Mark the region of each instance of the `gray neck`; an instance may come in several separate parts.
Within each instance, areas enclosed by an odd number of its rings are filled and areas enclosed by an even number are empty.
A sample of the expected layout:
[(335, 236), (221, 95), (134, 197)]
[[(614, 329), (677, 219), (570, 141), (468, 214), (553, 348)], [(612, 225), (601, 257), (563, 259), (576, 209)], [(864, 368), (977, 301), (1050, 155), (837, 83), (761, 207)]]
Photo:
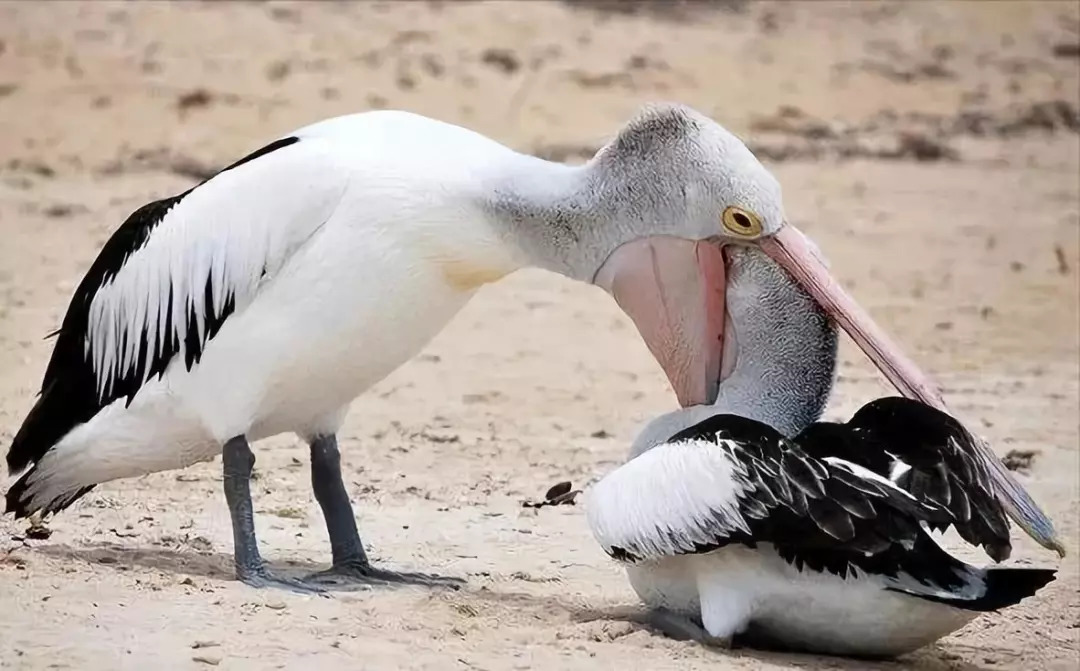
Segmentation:
[(837, 343), (837, 329), (812, 299), (761, 251), (754, 247), (729, 251), (732, 258), (728, 294), (728, 306), (738, 347), (737, 365), (733, 373), (722, 383), (714, 409), (718, 412), (734, 414), (764, 422), (786, 435), (793, 436), (821, 416), (827, 402), (835, 370)]
[(583, 243), (590, 232), (607, 228), (615, 213), (602, 193), (602, 180), (596, 179), (594, 165), (569, 166), (518, 153), (512, 162), (501, 166), (491, 185), (483, 190), (490, 195), (486, 204), (491, 220), (507, 245), (520, 251), (523, 265), (538, 267), (575, 279), (588, 282), (603, 259), (598, 250), (593, 259), (590, 251), (596, 251), (597, 245)]
[(645, 427), (632, 446), (632, 457), (669, 438), (676, 433), (716, 414), (733, 414), (760, 421), (791, 438), (819, 418), (827, 402), (835, 371), (837, 342), (836, 328), (812, 299), (760, 250), (748, 247), (729, 249), (730, 263), (727, 295), (728, 333), (734, 332), (737, 349), (736, 368), (720, 385), (717, 401), (712, 405), (684, 409), (656, 418)]
[(702, 231), (688, 230), (688, 221), (697, 220), (688, 213), (687, 192), (698, 193), (708, 190), (704, 176), (685, 171), (685, 166), (694, 164), (691, 141), (702, 120), (684, 110), (671, 109), (642, 115), (626, 126), (584, 166), (569, 166), (521, 154), (495, 167), (483, 190), (490, 219), (503, 236), (503, 241), (521, 252), (523, 264), (542, 268), (589, 283), (608, 255), (620, 245), (642, 235), (695, 235), (701, 239), (716, 233), (713, 218), (701, 218)]

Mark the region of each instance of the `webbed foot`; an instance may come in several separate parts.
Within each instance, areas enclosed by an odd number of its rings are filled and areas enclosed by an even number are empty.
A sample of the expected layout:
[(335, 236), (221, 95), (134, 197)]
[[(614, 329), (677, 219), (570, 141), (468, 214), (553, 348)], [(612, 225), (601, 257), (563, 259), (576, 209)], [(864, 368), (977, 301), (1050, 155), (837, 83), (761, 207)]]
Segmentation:
[(461, 588), (466, 582), (461, 579), (421, 573), (391, 571), (374, 567), (368, 562), (361, 560), (348, 560), (332, 566), (330, 569), (312, 574), (304, 578), (305, 583), (329, 589), (341, 589), (396, 585), (411, 585), (431, 587), (445, 587), (456, 590)]

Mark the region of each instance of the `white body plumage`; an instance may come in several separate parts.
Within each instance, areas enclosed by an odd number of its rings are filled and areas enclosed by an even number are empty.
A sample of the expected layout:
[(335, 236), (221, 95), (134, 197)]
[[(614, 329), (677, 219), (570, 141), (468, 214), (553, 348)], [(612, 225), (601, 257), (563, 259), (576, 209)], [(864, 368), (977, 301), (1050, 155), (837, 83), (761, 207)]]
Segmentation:
[[(85, 485), (191, 465), (219, 454), (223, 441), (240, 434), (254, 440), (289, 431), (308, 437), (337, 430), (352, 399), (418, 352), (483, 285), (519, 268), (519, 255), (488, 227), (478, 194), (488, 170), (523, 158), (501, 145), (468, 130), (405, 113), (383, 112), (340, 117), (295, 132), (300, 141), (216, 177), (181, 199), (117, 273), (98, 290), (91, 305), (87, 347), (92, 353), (100, 393), (109, 389), (114, 376), (138, 366), (134, 345), (145, 328), (152, 349), (162, 338), (170, 288), (175, 311), (190, 301), (201, 321), (203, 277), (213, 277), (216, 306), (227, 291), (234, 296), (236, 308), (202, 352), (200, 361), (188, 371), (181, 351), (161, 376), (145, 381), (130, 403), (120, 397), (62, 438), (40, 461), (26, 491), (41, 503)], [(434, 141), (446, 151), (422, 163), (409, 159), (410, 152)]]

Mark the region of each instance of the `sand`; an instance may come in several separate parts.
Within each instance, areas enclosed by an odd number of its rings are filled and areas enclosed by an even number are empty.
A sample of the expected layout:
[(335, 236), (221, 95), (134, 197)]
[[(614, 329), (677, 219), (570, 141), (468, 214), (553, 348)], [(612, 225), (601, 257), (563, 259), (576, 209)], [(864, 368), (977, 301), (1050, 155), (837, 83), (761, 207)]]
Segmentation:
[[(529, 510), (520, 505), (562, 479), (584, 486), (620, 463), (642, 422), (675, 406), (674, 395), (631, 324), (601, 290), (530, 270), (485, 288), (423, 353), (357, 400), (340, 437), (348, 483), (371, 556), (391, 568), (435, 571), (468, 579), (464, 590), (384, 589), (319, 598), (250, 589), (232, 579), (230, 530), (218, 463), (104, 485), (52, 522), (50, 539), (24, 539), (26, 524), (0, 520), (0, 668), (219, 668), (507, 669), (870, 669), (1075, 669), (1079, 649), (1078, 298), (1080, 207), (1080, 11), (1074, 3), (726, 3), (705, 7), (544, 3), (223, 4), (0, 2), (0, 445), (7, 445), (32, 403), (50, 350), (43, 336), (58, 325), (73, 288), (110, 232), (138, 205), (186, 188), (202, 176), (298, 126), (333, 115), (380, 107), (402, 108), (467, 125), (519, 149), (577, 162), (590, 155), (644, 102), (672, 100), (692, 105), (744, 136), (782, 180), (789, 216), (817, 240), (850, 290), (944, 387), (949, 404), (1000, 452), (1034, 450), (1030, 469), (1018, 475), (1055, 520), (1073, 554), (1061, 561), (1017, 532), (1014, 562), (1061, 567), (1060, 579), (1020, 606), (988, 616), (900, 662), (882, 664), (744, 650), (721, 653), (664, 638), (633, 622), (639, 608), (621, 570), (592, 542), (579, 505)], [(256, 520), (265, 555), (282, 570), (305, 571), (324, 567), (330, 550), (308, 480), (306, 447), (290, 435), (257, 444)], [(840, 418), (890, 388), (846, 340), (829, 417)]]

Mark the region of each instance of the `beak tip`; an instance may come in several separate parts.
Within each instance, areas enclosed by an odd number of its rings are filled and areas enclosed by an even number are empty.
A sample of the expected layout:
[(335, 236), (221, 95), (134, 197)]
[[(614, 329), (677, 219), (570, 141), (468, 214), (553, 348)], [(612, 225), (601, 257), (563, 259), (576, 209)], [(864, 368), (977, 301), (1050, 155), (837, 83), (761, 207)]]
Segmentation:
[(1056, 536), (1049, 540), (1050, 549), (1055, 550), (1059, 556), (1059, 558), (1065, 558), (1067, 554), (1066, 548), (1065, 547)]

